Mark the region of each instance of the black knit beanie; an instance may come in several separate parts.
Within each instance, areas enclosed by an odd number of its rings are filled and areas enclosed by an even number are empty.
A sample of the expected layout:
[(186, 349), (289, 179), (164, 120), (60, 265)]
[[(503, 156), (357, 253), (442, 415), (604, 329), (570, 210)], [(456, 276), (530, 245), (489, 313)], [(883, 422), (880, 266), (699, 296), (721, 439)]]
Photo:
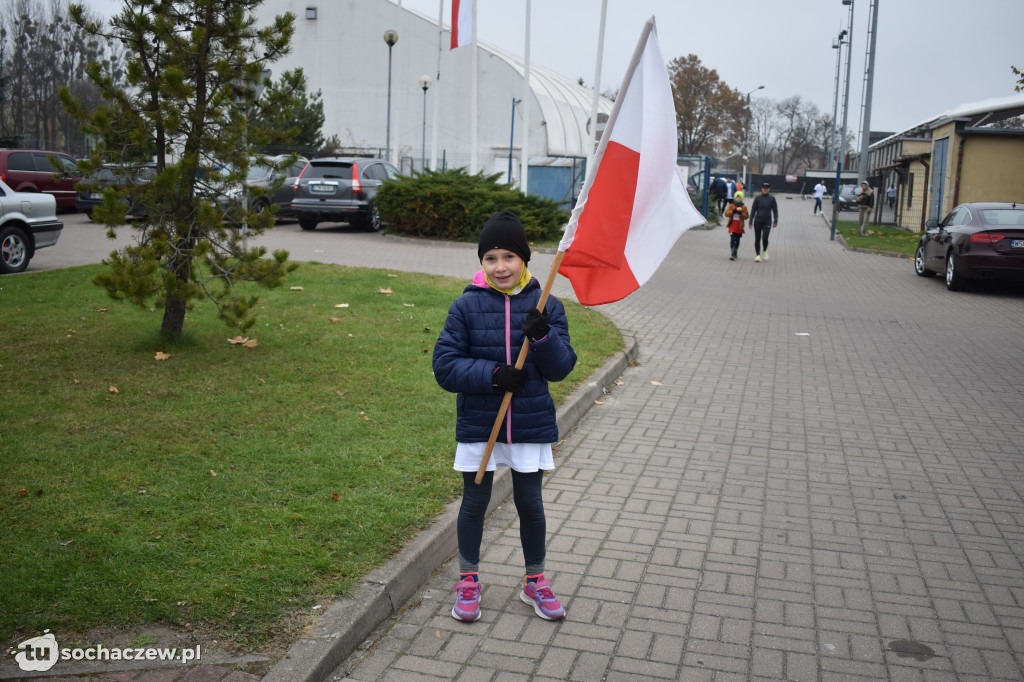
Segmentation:
[(502, 248), (517, 254), (524, 262), (529, 263), (531, 252), (523, 226), (515, 214), (507, 210), (503, 210), (490, 217), (485, 224), (480, 234), (478, 249), (478, 257), (482, 261), (484, 254), (491, 249)]

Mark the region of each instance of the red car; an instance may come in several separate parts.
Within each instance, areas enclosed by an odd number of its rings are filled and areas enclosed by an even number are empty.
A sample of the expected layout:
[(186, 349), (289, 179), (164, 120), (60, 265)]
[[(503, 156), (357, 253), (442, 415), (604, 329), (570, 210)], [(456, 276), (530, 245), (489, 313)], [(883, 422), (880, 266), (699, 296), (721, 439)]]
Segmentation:
[(82, 176), (74, 160), (70, 155), (59, 152), (27, 149), (0, 149), (0, 179), (16, 192), (36, 192), (50, 194), (55, 198), (58, 209), (76, 210), (76, 184), (80, 181)]
[(970, 280), (1003, 279), (1024, 279), (1024, 204), (1010, 203), (980, 202), (963, 204), (954, 208), (941, 222), (931, 219), (926, 224), (928, 229), (921, 237), (914, 259), (915, 272), (922, 278), (944, 273), (947, 289), (954, 291), (963, 291)]

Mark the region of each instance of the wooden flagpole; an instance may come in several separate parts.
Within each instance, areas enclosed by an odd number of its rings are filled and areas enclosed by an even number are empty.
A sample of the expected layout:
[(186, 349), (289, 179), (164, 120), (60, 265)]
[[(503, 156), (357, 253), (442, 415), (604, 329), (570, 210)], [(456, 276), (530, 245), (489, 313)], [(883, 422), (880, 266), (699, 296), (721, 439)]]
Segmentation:
[[(475, 478), (475, 483), (479, 485), (482, 481), (488, 465), (491, 454), (509, 406), (513, 394), (507, 391), (504, 396), (487, 444), (482, 460)], [(543, 313), (547, 299), (551, 290), (565, 251), (558, 251), (554, 259), (542, 292), (537, 304), (537, 309)], [(516, 369), (522, 369), (529, 350), (529, 339), (525, 337), (515, 365)]]

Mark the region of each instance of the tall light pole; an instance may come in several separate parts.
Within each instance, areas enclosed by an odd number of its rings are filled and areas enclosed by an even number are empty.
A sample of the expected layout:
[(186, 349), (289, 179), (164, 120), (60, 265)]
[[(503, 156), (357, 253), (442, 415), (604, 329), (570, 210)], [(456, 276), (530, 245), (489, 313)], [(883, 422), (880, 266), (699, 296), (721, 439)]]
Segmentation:
[(746, 112), (748, 119), (747, 125), (744, 126), (743, 151), (743, 162), (742, 179), (745, 188), (748, 184), (747, 173), (747, 138), (749, 125), (751, 94), (764, 88), (764, 85), (760, 85), (746, 94)]
[(510, 130), (509, 164), (508, 169), (508, 184), (512, 185), (513, 163), (514, 126), (515, 108), (516, 104), (522, 101), (522, 100), (512, 97), (512, 108)]
[(421, 171), (426, 169), (425, 139), (426, 127), (426, 101), (427, 91), (433, 83), (433, 80), (431, 76), (424, 74), (419, 78), (418, 82), (424, 93), (423, 100), (423, 125), (422, 148)]
[(850, 77), (850, 58), (852, 51), (854, 0), (842, 0), (842, 4), (849, 7), (849, 17), (848, 28), (850, 39), (848, 43), (846, 69), (846, 79), (843, 110), (843, 121), (839, 143), (841, 149), (837, 146), (838, 153), (835, 187), (833, 198), (833, 209), (830, 238), (834, 241), (838, 214), (838, 199), (840, 188), (842, 167), (846, 148), (846, 133), (847, 129)]
[(385, 159), (390, 162), (390, 145), (391, 141), (390, 134), (391, 108), (391, 84), (392, 62), (392, 49), (398, 40), (398, 32), (390, 28), (383, 34), (383, 38), (388, 47), (388, 81), (386, 127), (386, 146)]
[(832, 168), (836, 149), (836, 137), (838, 129), (838, 101), (842, 52), (842, 48), (847, 31), (843, 28), (840, 32), (837, 38), (833, 39), (832, 48), (837, 51), (836, 58), (836, 70), (834, 92), (834, 99), (832, 123), (832, 134), (829, 147), (826, 168)]
[(868, 30), (869, 37), (868, 42), (864, 86), (862, 118), (862, 135), (858, 174), (858, 181), (863, 182), (867, 180), (869, 166), (870, 126), (872, 99), (873, 79), (879, 0), (871, 0), (870, 24)]

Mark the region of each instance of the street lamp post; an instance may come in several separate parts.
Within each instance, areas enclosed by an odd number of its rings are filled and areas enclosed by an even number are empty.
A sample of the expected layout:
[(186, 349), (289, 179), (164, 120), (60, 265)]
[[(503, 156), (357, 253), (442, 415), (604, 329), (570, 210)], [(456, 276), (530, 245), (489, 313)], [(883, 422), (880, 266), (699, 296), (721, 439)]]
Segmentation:
[(842, 4), (849, 7), (849, 14), (848, 29), (850, 38), (847, 49), (846, 72), (846, 78), (843, 111), (843, 121), (840, 138), (837, 147), (837, 152), (835, 190), (833, 196), (833, 208), (830, 235), (830, 239), (834, 240), (837, 227), (838, 211), (838, 199), (840, 188), (842, 168), (846, 149), (846, 134), (848, 117), (850, 77), (850, 56), (852, 52), (854, 0), (842, 0)]
[(747, 176), (747, 140), (749, 124), (751, 95), (754, 92), (764, 89), (765, 85), (760, 85), (746, 94), (746, 112), (748, 119), (747, 125), (744, 126), (743, 151), (743, 164), (742, 177), (744, 186), (746, 188), (748, 179)]
[(394, 45), (398, 40), (398, 32), (390, 28), (383, 34), (383, 38), (388, 47), (388, 80), (386, 126), (386, 146), (385, 159), (390, 161), (390, 145), (391, 141), (390, 134), (391, 108), (391, 84), (392, 62), (392, 49)]
[(831, 168), (833, 164), (836, 147), (836, 138), (838, 127), (837, 123), (838, 109), (838, 101), (842, 52), (842, 47), (845, 42), (844, 39), (848, 31), (844, 29), (839, 32), (838, 38), (833, 40), (832, 47), (837, 51), (836, 62), (836, 70), (834, 92), (834, 98), (832, 124), (832, 134), (828, 151), (828, 158), (826, 168)]
[(426, 123), (426, 101), (427, 91), (433, 83), (433, 80), (431, 76), (425, 74), (420, 77), (418, 82), (423, 91), (423, 125), (422, 148), (421, 171), (426, 169), (425, 143)]

